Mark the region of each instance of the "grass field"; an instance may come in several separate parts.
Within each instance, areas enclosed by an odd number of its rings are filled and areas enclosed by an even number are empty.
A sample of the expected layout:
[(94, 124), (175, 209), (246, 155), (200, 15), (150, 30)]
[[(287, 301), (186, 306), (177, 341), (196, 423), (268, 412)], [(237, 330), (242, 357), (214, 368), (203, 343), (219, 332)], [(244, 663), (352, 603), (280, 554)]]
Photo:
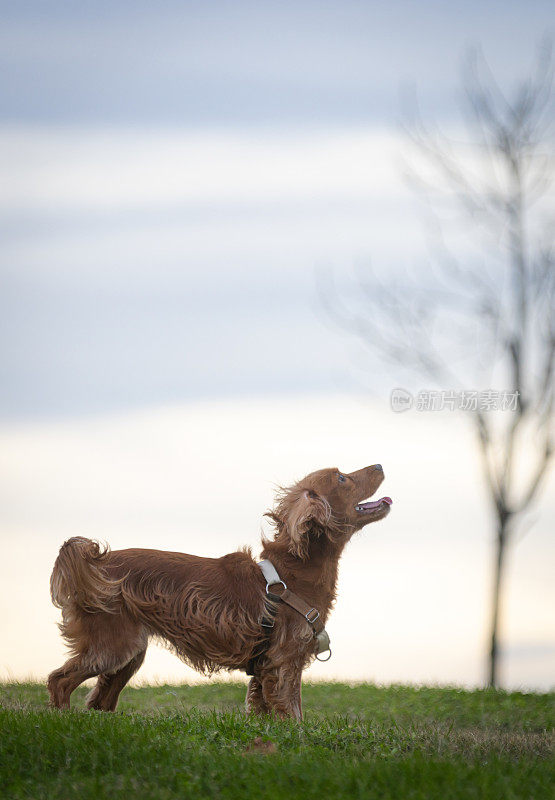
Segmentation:
[(487, 798), (539, 800), (554, 797), (555, 775), (554, 751), (555, 694), (529, 694), (430, 688), (376, 687), (372, 685), (318, 684), (304, 686), (304, 723), (245, 717), (242, 706), (245, 688), (242, 684), (216, 683), (209, 685), (126, 688), (116, 714), (83, 711), (86, 689), (76, 691), (72, 712), (47, 711), (45, 687), (34, 684), (0, 684), (0, 782), (2, 798), (127, 799), (205, 798), (324, 799), (329, 798), (442, 798)]

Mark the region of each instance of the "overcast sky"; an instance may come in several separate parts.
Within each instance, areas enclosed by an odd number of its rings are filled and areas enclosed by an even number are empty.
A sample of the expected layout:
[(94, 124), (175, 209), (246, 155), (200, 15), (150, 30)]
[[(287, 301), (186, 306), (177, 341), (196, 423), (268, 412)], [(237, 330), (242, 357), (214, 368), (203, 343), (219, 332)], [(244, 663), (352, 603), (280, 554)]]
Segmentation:
[[(257, 553), (261, 516), (272, 500), (273, 484), (287, 484), (314, 468), (336, 465), (347, 471), (383, 462), (394, 510), (386, 522), (352, 544), (343, 563), (338, 606), (331, 630), (336, 655), (329, 665), (316, 665), (314, 676), (475, 684), (483, 677), (493, 529), (466, 419), (454, 413), (396, 415), (388, 408), (391, 387), (406, 385), (387, 363), (379, 363), (326, 321), (316, 292), (316, 269), (333, 268), (343, 289), (354, 266), (369, 263), (384, 276), (412, 269), (433, 290), (421, 208), (402, 177), (408, 149), (399, 122), (414, 90), (425, 116), (460, 136), (460, 70), (465, 49), (479, 43), (504, 89), (529, 72), (539, 40), (555, 26), (551, 4), (542, 2), (379, 2), (209, 2), (120, 2), (0, 2), (0, 271), (0, 534), (4, 555), (0, 593), (20, 616), (4, 615), (0, 676), (43, 675), (63, 658), (48, 592), (50, 569), (61, 541), (76, 533), (109, 541), (113, 547), (148, 546), (217, 555), (249, 542)], [(531, 533), (510, 554), (502, 678), (507, 686), (552, 687), (555, 655), (553, 631), (553, 483), (547, 486)], [(191, 677), (177, 661), (152, 651), (142, 677)], [(362, 597), (372, 598), (366, 635), (354, 622)], [(34, 637), (19, 636), (32, 617)]]
[(398, 112), (398, 90), (405, 84), (418, 84), (425, 103), (441, 114), (452, 106), (453, 86), (464, 47), (481, 43), (495, 72), (508, 81), (519, 75), (540, 38), (553, 22), (552, 4), (542, 1), (494, 0), (488, 3), (397, 0), (390, 2), (304, 0), (273, 2), (179, 0), (160, 2), (98, 0), (94, 3), (24, 1), (2, 4), (1, 63), (4, 79), (1, 91), (2, 118), (18, 121), (203, 125), (254, 124), (339, 124), (392, 120)]
[[(204, 397), (345, 389), (359, 385), (357, 346), (324, 323), (314, 287), (314, 267), (325, 264), (344, 271), (367, 257), (383, 270), (426, 262), (418, 208), (403, 183), (400, 158), (404, 144), (397, 125), (407, 90), (417, 87), (424, 113), (447, 125), (457, 125), (460, 61), (466, 46), (481, 43), (492, 67), (507, 85), (531, 65), (536, 45), (552, 21), (548, 3), (182, 2), (4, 3), (0, 39), (0, 253), (3, 281), (0, 309), (3, 333), (1, 414), (10, 417), (64, 416)], [(392, 380), (374, 369), (369, 389), (386, 392)]]

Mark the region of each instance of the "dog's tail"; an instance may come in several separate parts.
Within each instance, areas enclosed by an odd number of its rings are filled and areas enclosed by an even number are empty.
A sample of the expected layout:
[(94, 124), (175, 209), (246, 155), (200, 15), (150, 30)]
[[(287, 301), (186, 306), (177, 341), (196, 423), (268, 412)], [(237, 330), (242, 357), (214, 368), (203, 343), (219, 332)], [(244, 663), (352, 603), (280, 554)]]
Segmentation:
[(50, 581), (51, 600), (55, 606), (62, 609), (72, 605), (88, 612), (104, 612), (113, 613), (117, 610), (118, 600), (121, 595), (121, 580), (112, 580), (108, 578), (105, 567), (109, 554), (109, 546), (102, 549), (97, 542), (83, 537), (72, 537), (63, 544), (56, 559)]

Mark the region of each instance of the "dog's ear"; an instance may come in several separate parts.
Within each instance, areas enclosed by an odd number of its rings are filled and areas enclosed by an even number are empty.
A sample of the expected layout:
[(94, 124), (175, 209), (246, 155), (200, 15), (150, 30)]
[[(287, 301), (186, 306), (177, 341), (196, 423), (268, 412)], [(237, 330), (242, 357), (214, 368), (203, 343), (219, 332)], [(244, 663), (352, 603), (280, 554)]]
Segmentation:
[(329, 520), (331, 511), (328, 502), (314, 491), (296, 487), (284, 500), (285, 513), (280, 516), (289, 536), (289, 551), (301, 559), (305, 559), (308, 555), (309, 533), (315, 526), (325, 527)]

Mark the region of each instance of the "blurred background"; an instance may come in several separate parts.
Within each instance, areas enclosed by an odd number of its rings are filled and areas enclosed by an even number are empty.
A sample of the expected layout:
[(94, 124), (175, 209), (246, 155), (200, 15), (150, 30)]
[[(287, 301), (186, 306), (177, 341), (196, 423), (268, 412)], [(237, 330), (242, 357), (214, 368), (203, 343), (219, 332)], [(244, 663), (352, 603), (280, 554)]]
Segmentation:
[[(389, 401), (392, 388), (428, 389), (424, 378), (410, 380), (395, 362), (376, 355), (332, 319), (333, 295), (320, 296), (318, 274), (333, 272), (336, 286), (348, 288), (352, 270), (371, 261), (386, 281), (409, 272), (426, 284), (429, 255), (421, 202), (405, 181), (406, 135), (401, 124), (406, 98), (418, 93), (420, 113), (457, 138), (461, 130), (460, 63), (468, 47), (480, 44), (492, 71), (509, 91), (533, 66), (538, 41), (553, 28), (553, 10), (547, 2), (325, 2), (141, 2), (2, 2), (0, 116), (1, 325), (0, 468), (1, 480), (0, 677), (42, 677), (65, 659), (47, 586), (52, 565), (63, 540), (77, 534), (107, 540), (114, 549), (138, 545), (217, 556), (248, 543), (258, 550), (264, 511), (271, 506), (274, 489), (326, 465), (349, 471), (380, 461), (386, 470), (383, 491), (393, 497), (393, 510), (386, 521), (367, 528), (350, 543), (342, 561), (337, 607), (328, 626), (334, 654), (330, 662), (310, 667), (310, 678), (482, 685), (486, 679), (495, 525), (472, 430), (463, 412), (392, 412)], [(547, 475), (523, 536), (517, 535), (508, 552), (502, 616), (500, 684), (505, 687), (547, 689), (555, 684), (555, 482)], [(137, 680), (198, 680), (198, 676), (166, 651), (152, 646)]]

